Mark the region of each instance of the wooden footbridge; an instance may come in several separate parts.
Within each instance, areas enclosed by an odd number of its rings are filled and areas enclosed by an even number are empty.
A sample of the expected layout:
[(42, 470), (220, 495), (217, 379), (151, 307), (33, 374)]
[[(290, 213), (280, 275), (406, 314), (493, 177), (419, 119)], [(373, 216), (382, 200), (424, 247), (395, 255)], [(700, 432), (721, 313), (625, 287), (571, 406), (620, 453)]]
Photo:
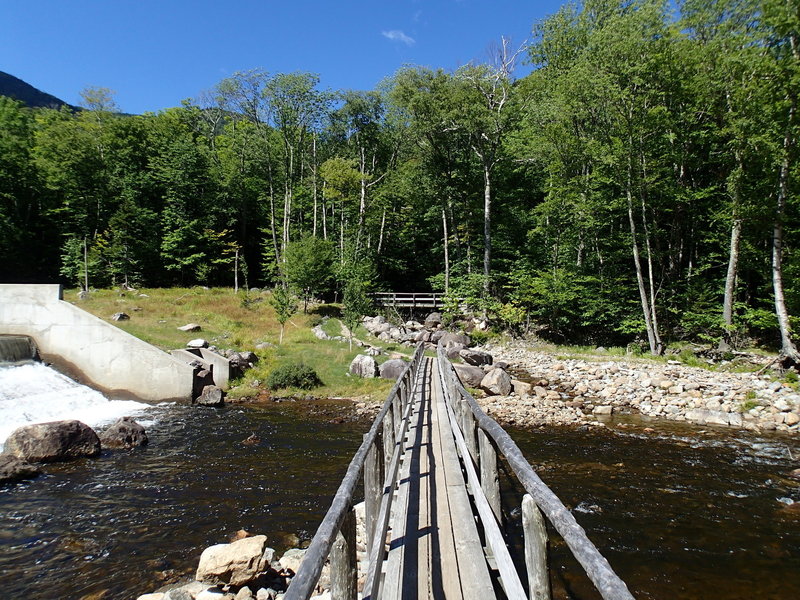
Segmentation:
[[(549, 600), (550, 596), (546, 521), (561, 536), (604, 600), (633, 600), (629, 591), (556, 495), (541, 481), (508, 434), (482, 411), (459, 381), (441, 346), (435, 359), (425, 357), (420, 344), (403, 375), (398, 380), (355, 456), (285, 596), (285, 600), (307, 600), (314, 592), (326, 561), (330, 561), (332, 600), (417, 599), (421, 598), (486, 600), (497, 598)], [(503, 528), (497, 455), (502, 455), (526, 492), (521, 505), (524, 537), (516, 547), (524, 547), (524, 567), (516, 568)], [(364, 533), (368, 562), (364, 575), (358, 575), (354, 505), (359, 499), (362, 481), (365, 506)]]

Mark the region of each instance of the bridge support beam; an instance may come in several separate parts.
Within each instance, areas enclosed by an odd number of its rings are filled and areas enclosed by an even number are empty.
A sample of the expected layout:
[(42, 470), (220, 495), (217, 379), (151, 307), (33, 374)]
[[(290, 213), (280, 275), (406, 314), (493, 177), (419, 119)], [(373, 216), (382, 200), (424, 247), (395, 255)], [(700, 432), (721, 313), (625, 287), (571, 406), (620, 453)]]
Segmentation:
[[(365, 536), (367, 556), (371, 551), (371, 547), (383, 492), (381, 488), (384, 478), (384, 449), (381, 441), (376, 440), (367, 453), (364, 467), (365, 521)], [(369, 436), (365, 433), (364, 439)]]
[(345, 515), (342, 525), (331, 548), (330, 559), (331, 597), (337, 600), (357, 600), (357, 565), (356, 542), (356, 518), (354, 509), (350, 508)]
[(529, 591), (529, 600), (550, 600), (551, 594), (549, 579), (549, 571), (547, 561), (547, 535), (543, 515), (530, 495), (525, 494), (522, 503), (522, 515), (524, 535), (526, 568), (528, 573)]

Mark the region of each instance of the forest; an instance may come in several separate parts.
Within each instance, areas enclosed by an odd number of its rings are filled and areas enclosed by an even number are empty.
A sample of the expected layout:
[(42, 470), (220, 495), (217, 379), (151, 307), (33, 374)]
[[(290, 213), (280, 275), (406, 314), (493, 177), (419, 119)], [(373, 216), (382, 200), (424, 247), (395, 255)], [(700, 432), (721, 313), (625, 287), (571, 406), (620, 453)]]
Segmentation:
[[(83, 110), (30, 108), (0, 96), (0, 280), (6, 282), (60, 282), (80, 287), (203, 285), (274, 287), (288, 278), (301, 295), (340, 297), (346, 281), (360, 281), (365, 290), (438, 291), (487, 315), (497, 327), (521, 333), (529, 330), (554, 341), (590, 344), (638, 344), (646, 352), (661, 354), (669, 342), (698, 341), (728, 350), (758, 343), (798, 357), (791, 326), (800, 309), (798, 238), (798, 95), (800, 91), (800, 6), (794, 0), (682, 0), (675, 5), (655, 0), (584, 0), (532, 25), (531, 40), (518, 47), (501, 38), (483, 63), (470, 63), (454, 71), (407, 65), (369, 91), (328, 91), (315, 73), (238, 72), (178, 107), (141, 115), (120, 115), (111, 91), (92, 87), (83, 91)], [(528, 76), (515, 77), (515, 65), (531, 65)]]

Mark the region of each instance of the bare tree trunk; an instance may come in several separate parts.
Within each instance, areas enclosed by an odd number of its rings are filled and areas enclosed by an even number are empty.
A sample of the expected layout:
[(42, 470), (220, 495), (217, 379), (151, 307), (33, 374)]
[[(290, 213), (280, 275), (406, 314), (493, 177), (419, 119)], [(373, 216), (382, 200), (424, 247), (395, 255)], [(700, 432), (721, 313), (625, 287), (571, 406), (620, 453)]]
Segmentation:
[(384, 205), (382, 216), (380, 229), (379, 238), (377, 249), (377, 254), (379, 255), (381, 254), (384, 238), (385, 225), (386, 217), (386, 208)]
[(88, 294), (89, 289), (88, 270), (88, 251), (86, 237), (84, 236), (83, 244), (84, 256), (84, 289)]
[(646, 218), (646, 205), (642, 197), (642, 220), (645, 238), (645, 243), (647, 255), (648, 275), (649, 300), (653, 333), (656, 344), (656, 354), (660, 355), (663, 351), (663, 345), (660, 338), (656, 308), (656, 293), (654, 279), (654, 274), (652, 252), (650, 241), (649, 229)]
[(490, 166), (484, 163), (484, 267), (483, 269), (484, 273), (483, 291), (486, 298), (489, 296), (490, 280), (491, 244), (491, 179)]
[(449, 293), (450, 272), (449, 249), (449, 238), (446, 212), (444, 208), (442, 209), (443, 231), (444, 251), (445, 273), (445, 280), (444, 284), (445, 290), (445, 294)]
[(238, 281), (238, 274), (239, 268), (238, 264), (239, 260), (239, 250), (238, 247), (235, 251), (234, 264), (234, 289), (235, 293), (238, 293), (239, 286)]
[(651, 318), (652, 314), (644, 281), (638, 246), (636, 226), (633, 211), (633, 201), (631, 189), (631, 166), (629, 161), (627, 190), (626, 191), (633, 257), (635, 266), (640, 297), (651, 354), (658, 355), (658, 348)]
[(793, 144), (792, 133), (792, 124), (796, 106), (796, 99), (791, 104), (783, 145), (783, 159), (781, 165), (779, 177), (779, 184), (773, 234), (772, 268), (776, 315), (779, 323), (781, 338), (781, 352), (784, 356), (789, 357), (796, 362), (800, 362), (800, 356), (792, 338), (791, 327), (785, 301), (782, 271), (783, 239), (783, 221), (785, 214), (786, 203), (789, 192), (790, 162), (790, 152)]
[(317, 237), (317, 224), (318, 202), (317, 171), (316, 137), (316, 132), (312, 139), (312, 153), (313, 169), (312, 173), (313, 183), (313, 226), (312, 233), (313, 237)]

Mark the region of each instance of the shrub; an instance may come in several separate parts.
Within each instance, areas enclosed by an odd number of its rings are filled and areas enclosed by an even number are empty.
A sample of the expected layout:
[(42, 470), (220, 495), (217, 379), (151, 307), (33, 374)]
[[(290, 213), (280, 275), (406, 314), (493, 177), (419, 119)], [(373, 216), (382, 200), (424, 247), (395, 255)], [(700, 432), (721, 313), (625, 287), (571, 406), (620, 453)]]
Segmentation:
[(309, 366), (302, 363), (290, 363), (279, 366), (269, 374), (265, 383), (266, 387), (273, 390), (284, 388), (291, 388), (310, 389), (323, 385), (314, 369)]

